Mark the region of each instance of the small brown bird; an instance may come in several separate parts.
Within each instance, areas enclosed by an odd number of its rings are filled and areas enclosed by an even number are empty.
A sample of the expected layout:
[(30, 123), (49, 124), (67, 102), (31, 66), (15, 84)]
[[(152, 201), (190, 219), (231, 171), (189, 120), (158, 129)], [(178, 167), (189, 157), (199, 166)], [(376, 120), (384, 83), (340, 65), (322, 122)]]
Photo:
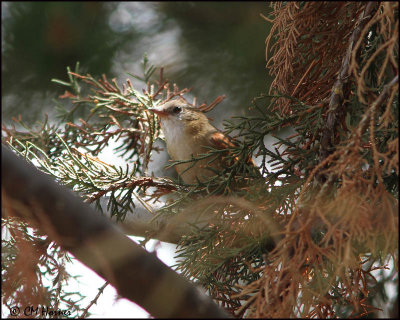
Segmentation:
[[(237, 145), (236, 141), (223, 133), (213, 126), (203, 112), (190, 106), (185, 102), (181, 100), (172, 100), (162, 105), (148, 110), (158, 115), (161, 123), (161, 128), (164, 134), (167, 148), (172, 160), (189, 160), (200, 156), (210, 152), (209, 146), (215, 149), (224, 149)], [(215, 160), (211, 161), (215, 156), (211, 156), (197, 161), (178, 164), (175, 167), (182, 180), (187, 184), (197, 184), (196, 176), (200, 181), (204, 181), (211, 177), (216, 175), (215, 170), (220, 171), (229, 164), (226, 161), (226, 154), (222, 155)], [(255, 165), (250, 157), (247, 163), (255, 168)]]

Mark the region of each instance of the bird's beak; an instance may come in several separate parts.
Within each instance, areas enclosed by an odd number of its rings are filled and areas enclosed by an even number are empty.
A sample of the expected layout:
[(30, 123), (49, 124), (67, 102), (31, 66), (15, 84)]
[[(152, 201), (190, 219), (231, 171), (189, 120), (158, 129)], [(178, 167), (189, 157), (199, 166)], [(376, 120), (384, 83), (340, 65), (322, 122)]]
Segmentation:
[(161, 109), (163, 108), (159, 108), (153, 107), (154, 108), (150, 108), (146, 109), (149, 110), (149, 111), (156, 114), (161, 117), (165, 117), (169, 114), (163, 110)]

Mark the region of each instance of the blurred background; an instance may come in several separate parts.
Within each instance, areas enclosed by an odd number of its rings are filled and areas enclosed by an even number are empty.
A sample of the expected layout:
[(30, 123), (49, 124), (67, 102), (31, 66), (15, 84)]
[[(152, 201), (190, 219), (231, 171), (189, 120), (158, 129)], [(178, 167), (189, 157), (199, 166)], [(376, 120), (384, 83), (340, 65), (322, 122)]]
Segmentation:
[(269, 24), (260, 17), (260, 13), (267, 15), (270, 9), (267, 3), (259, 2), (86, 2), (2, 2), (2, 110), (3, 122), (9, 123), (12, 116), (20, 114), (25, 121), (30, 122), (43, 119), (44, 111), (53, 119), (55, 103), (51, 100), (64, 92), (65, 88), (51, 82), (52, 78), (67, 80), (66, 67), (74, 68), (76, 61), (80, 62), (82, 72), (98, 76), (104, 73), (110, 78), (116, 77), (120, 84), (129, 77), (127, 73), (141, 74), (141, 62), (146, 52), (151, 63), (158, 67), (164, 67), (164, 75), (181, 88), (192, 87), (191, 95), (197, 97), (199, 103), (210, 103), (219, 95), (225, 94), (227, 98), (210, 114), (218, 127), (222, 119), (235, 114), (246, 114), (252, 98), (265, 91), (269, 81), (265, 67), (265, 39), (269, 31)]
[[(164, 75), (182, 89), (186, 87), (193, 88), (188, 97), (197, 97), (198, 104), (212, 102), (217, 96), (225, 94), (227, 98), (208, 114), (216, 127), (222, 128), (222, 120), (234, 115), (246, 115), (252, 99), (266, 90), (270, 82), (265, 67), (265, 41), (270, 25), (260, 17), (260, 13), (267, 15), (270, 9), (268, 3), (262, 2), (2, 2), (2, 122), (9, 126), (12, 117), (20, 115), (26, 123), (44, 120), (44, 113), (49, 113), (50, 122), (56, 115), (54, 99), (65, 92), (65, 88), (50, 81), (54, 78), (67, 80), (66, 66), (74, 69), (76, 62), (80, 61), (81, 73), (89, 73), (97, 77), (104, 73), (110, 79), (115, 76), (120, 84), (130, 77), (128, 73), (142, 75), (141, 63), (146, 52), (151, 64), (164, 68)], [(96, 305), (91, 308), (92, 316), (128, 318), (147, 316), (147, 312), (124, 299), (117, 299), (115, 290), (109, 285)], [(71, 283), (71, 290), (81, 292), (88, 296), (87, 303), (97, 294), (97, 290), (105, 282), (75, 259), (67, 268), (70, 273), (81, 277), (79, 283)], [(151, 241), (145, 246), (168, 265), (174, 265), (174, 245)], [(9, 310), (3, 307), (2, 316), (8, 316)], [(117, 161), (111, 152), (110, 157)]]

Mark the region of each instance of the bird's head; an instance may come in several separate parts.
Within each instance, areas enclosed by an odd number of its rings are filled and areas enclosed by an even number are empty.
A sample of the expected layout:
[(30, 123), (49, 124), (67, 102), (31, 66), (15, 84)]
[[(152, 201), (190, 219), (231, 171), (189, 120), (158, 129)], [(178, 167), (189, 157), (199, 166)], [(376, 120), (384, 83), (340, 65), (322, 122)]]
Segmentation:
[(161, 123), (161, 126), (165, 136), (168, 136), (171, 132), (174, 135), (178, 133), (183, 134), (195, 135), (205, 130), (209, 129), (210, 124), (208, 119), (203, 112), (191, 106), (182, 100), (177, 99), (169, 101), (162, 105), (153, 108), (149, 108), (148, 110), (158, 115)]

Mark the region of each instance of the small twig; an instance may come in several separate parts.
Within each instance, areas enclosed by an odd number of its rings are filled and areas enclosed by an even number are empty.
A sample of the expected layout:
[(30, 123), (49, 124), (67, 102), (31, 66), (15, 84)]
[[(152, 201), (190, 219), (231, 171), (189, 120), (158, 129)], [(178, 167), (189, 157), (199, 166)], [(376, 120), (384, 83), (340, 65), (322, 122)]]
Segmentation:
[(291, 96), (292, 95), (293, 97), (296, 92), (299, 86), (300, 86), (304, 79), (308, 74), (314, 66), (315, 65), (317, 61), (315, 60), (314, 59), (302, 77), (299, 81), (298, 83), (292, 92)]
[(261, 13), (260, 12), (260, 16), (265, 20), (270, 23), (274, 23), (274, 20), (272, 20), (268, 18), (264, 15)]
[(204, 104), (198, 107), (199, 110), (203, 112), (208, 112), (212, 110), (216, 105), (223, 101), (226, 97), (225, 95), (221, 95), (223, 96), (218, 96), (214, 101), (207, 106)]
[(399, 81), (398, 76), (397, 74), (389, 83), (385, 85), (381, 93), (378, 97), (371, 105), (371, 106), (364, 115), (360, 122), (360, 123), (359, 127), (357, 131), (357, 135), (360, 137), (365, 131), (368, 125), (368, 122), (370, 117), (381, 104), (382, 104), (389, 93), (389, 90)]
[(69, 74), (82, 79), (86, 79), (89, 77), (81, 75), (80, 75), (76, 73), (72, 72), (68, 72), (68, 74)]
[(105, 288), (109, 283), (107, 280), (98, 290), (98, 292), (96, 296), (95, 297), (84, 310), (80, 318), (85, 318), (89, 310), (93, 305), (97, 303), (97, 299), (98, 300), (100, 296), (103, 292)]
[(163, 90), (165, 89), (165, 85), (168, 83), (168, 79), (166, 79), (161, 85), (160, 84), (158, 89), (152, 96), (153, 99)]
[(142, 177), (140, 178), (136, 178), (126, 181), (119, 183), (114, 184), (104, 190), (102, 190), (90, 196), (85, 202), (91, 203), (107, 193), (111, 191), (115, 191), (115, 190), (127, 188), (127, 189), (135, 187), (155, 187), (162, 190), (167, 193), (177, 190), (177, 186), (163, 179), (158, 179), (147, 177)]

